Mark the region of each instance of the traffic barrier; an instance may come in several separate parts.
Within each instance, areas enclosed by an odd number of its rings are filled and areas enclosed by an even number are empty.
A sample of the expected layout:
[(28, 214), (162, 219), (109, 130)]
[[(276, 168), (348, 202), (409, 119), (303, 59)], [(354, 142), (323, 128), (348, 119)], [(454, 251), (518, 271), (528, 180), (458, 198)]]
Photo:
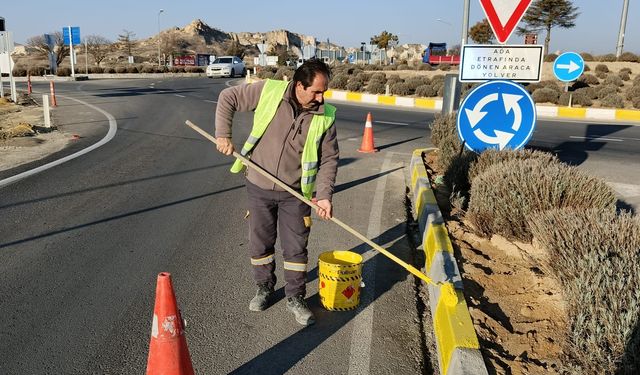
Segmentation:
[(369, 112), (366, 119), (365, 127), (361, 145), (361, 147), (357, 150), (358, 152), (369, 153), (377, 152), (378, 151), (375, 147), (374, 143), (374, 139), (372, 123), (372, 117), (370, 112)]
[(56, 107), (57, 105), (57, 103), (55, 95), (55, 86), (54, 81), (50, 81), (50, 83), (51, 105), (52, 107)]
[(155, 303), (146, 374), (151, 375), (169, 374), (184, 375), (190, 375), (194, 373), (184, 332), (184, 324), (178, 308), (172, 284), (170, 273), (163, 272), (158, 275), (157, 282)]
[(413, 199), (413, 210), (418, 222), (422, 240), (422, 248), (425, 254), (425, 273), (435, 281), (453, 283), (457, 297), (456, 303), (447, 300), (446, 294), (433, 285), (428, 285), (430, 308), (433, 318), (434, 335), (436, 340), (440, 373), (444, 375), (483, 374), (488, 373), (481, 354), (479, 344), (463, 293), (462, 280), (457, 264), (448, 232), (434, 194), (431, 188), (422, 157), (424, 150), (414, 150), (410, 165), (410, 181)]
[(318, 267), (319, 292), (321, 303), (326, 310), (333, 311), (340, 311), (353, 310), (359, 305), (360, 299), (360, 290), (363, 285), (361, 280), (362, 264), (363, 259), (361, 255), (350, 251), (329, 251), (323, 253), (319, 256)]

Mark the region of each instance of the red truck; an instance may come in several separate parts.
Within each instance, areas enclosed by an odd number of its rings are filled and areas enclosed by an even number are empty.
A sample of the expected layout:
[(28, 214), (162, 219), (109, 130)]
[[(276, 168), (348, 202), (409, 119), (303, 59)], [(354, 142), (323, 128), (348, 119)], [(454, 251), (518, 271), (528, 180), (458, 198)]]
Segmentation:
[(460, 65), (460, 55), (447, 55), (447, 50), (446, 43), (429, 43), (428, 47), (423, 51), (422, 55), (422, 59), (423, 63), (428, 63), (432, 65), (443, 64)]

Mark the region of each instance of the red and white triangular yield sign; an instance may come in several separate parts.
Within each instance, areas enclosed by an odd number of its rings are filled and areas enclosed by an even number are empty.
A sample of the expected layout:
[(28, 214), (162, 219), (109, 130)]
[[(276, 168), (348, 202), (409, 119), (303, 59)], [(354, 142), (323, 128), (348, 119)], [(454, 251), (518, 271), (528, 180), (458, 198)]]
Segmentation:
[(503, 44), (507, 41), (533, 0), (480, 0), (481, 5), (485, 13), (495, 35), (499, 43)]

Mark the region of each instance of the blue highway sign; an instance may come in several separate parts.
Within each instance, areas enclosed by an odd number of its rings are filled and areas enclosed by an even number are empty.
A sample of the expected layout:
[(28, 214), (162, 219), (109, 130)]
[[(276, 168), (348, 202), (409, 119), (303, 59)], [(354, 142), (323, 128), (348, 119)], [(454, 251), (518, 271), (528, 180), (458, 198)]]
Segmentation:
[(348, 59), (350, 63), (354, 63), (355, 62), (355, 58), (354, 54), (349, 54)]
[(520, 149), (528, 142), (534, 131), (536, 120), (536, 112), (533, 100), (527, 91), (520, 85), (510, 81), (489, 81), (472, 90), (463, 101), (458, 112), (457, 125), (458, 135), (468, 149), (477, 152), (490, 148), (502, 150), (506, 148), (514, 149)]
[(583, 59), (579, 54), (572, 52), (566, 52), (557, 57), (553, 66), (553, 72), (558, 79), (563, 82), (568, 82), (575, 81), (584, 71), (585, 67), (585, 63)]
[(74, 45), (78, 45), (81, 43), (80, 38), (80, 28), (78, 27), (63, 27), (63, 36), (64, 44), (66, 45), (70, 45), (70, 40), (69, 29), (71, 29), (71, 41)]

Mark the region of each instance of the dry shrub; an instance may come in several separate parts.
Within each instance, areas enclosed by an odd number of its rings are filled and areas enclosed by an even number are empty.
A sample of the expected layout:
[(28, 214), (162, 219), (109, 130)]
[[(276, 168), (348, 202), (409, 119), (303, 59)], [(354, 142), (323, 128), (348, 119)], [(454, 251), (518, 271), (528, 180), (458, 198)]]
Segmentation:
[(139, 71), (137, 67), (133, 65), (126, 67), (126, 73), (131, 73), (136, 74), (134, 73), (139, 73)]
[(596, 88), (592, 87), (583, 87), (585, 88), (580, 88), (574, 91), (574, 93), (579, 93), (584, 95), (590, 99), (592, 100), (597, 99), (598, 92)]
[(604, 82), (604, 84), (609, 84), (614, 85), (620, 87), (624, 85), (623, 81), (622, 80), (619, 75), (615, 74), (609, 74), (606, 78)]
[(414, 93), (417, 88), (418, 87), (424, 84), (424, 82), (422, 78), (420, 77), (412, 77), (407, 79), (406, 78), (405, 82), (409, 87)]
[(584, 53), (580, 53), (580, 54), (584, 61), (594, 61), (594, 57), (593, 55), (589, 53), (583, 52)]
[(431, 134), (431, 142), (440, 150), (438, 162), (438, 166), (440, 170), (446, 170), (455, 156), (459, 154), (462, 147), (461, 141), (458, 136), (456, 120), (457, 120), (457, 114), (453, 113), (445, 116), (441, 115), (437, 115), (434, 121), (430, 124)]
[[(127, 72), (127, 67), (123, 66), (118, 66), (117, 68), (116, 66), (115, 72), (118, 74), (122, 74)], [(174, 66), (173, 68), (175, 68)]]
[(396, 71), (397, 70), (410, 70), (410, 68), (408, 64), (401, 64), (397, 65)]
[(543, 87), (537, 89), (533, 92), (532, 97), (535, 103), (544, 103), (549, 102), (547, 103), (557, 104), (560, 93), (557, 91), (547, 87)]
[(443, 63), (438, 65), (439, 70), (444, 71), (450, 71), (452, 69), (452, 65), (447, 63)]
[(595, 72), (599, 72), (608, 73), (609, 71), (608, 66), (604, 64), (597, 64), (595, 68)]
[(385, 94), (386, 90), (386, 85), (383, 83), (379, 81), (372, 81), (374, 80), (370, 81), (367, 87), (367, 92), (374, 94)]
[(640, 109), (640, 97), (636, 97), (632, 99), (632, 104), (634, 108), (639, 109)]
[(561, 94), (558, 100), (558, 104), (564, 106), (569, 106), (569, 99), (571, 98), (572, 105), (578, 105), (583, 107), (587, 107), (593, 105), (592, 101), (590, 97), (586, 92), (582, 91), (576, 91), (572, 92), (566, 92)]
[(627, 100), (632, 100), (635, 98), (636, 98), (640, 97), (640, 85), (633, 85), (633, 86), (627, 89), (626, 96)]
[(628, 52), (623, 52), (617, 60), (623, 62), (636, 62), (634, 63), (640, 62), (640, 58), (636, 55), (634, 53)]
[(345, 74), (336, 74), (331, 80), (329, 84), (329, 88), (343, 90), (345, 89), (348, 82), (348, 76)]
[(388, 65), (383, 67), (383, 71), (395, 71), (396, 69), (395, 65)]
[(370, 78), (370, 81), (376, 81), (384, 83), (386, 83), (387, 79), (386, 74), (381, 72), (377, 72), (377, 73), (372, 74)]
[[(102, 67), (98, 66), (93, 66), (89, 68), (89, 73), (94, 74), (100, 74), (104, 72), (104, 70)], [(144, 67), (146, 68), (143, 68), (143, 73), (145, 72), (144, 69), (147, 68), (149, 67), (147, 66)], [(147, 73), (152, 73), (153, 71), (149, 72)]]
[(597, 60), (601, 62), (615, 62), (617, 59), (615, 54), (604, 54), (606, 55), (602, 55), (598, 56)]
[(619, 72), (621, 73), (625, 73), (625, 72), (629, 74), (632, 74), (632, 72), (631, 68), (627, 67), (623, 67), (625, 68), (621, 68)]
[(348, 84), (347, 82), (346, 89), (347, 91), (358, 92), (362, 92), (364, 88), (364, 86), (363, 82), (357, 79), (349, 79)]
[(390, 86), (390, 90), (391, 94), (396, 95), (405, 96), (413, 94), (413, 90), (411, 88), (407, 83), (403, 82), (398, 82)]
[(543, 59), (544, 62), (553, 62), (557, 59), (558, 55), (554, 54), (547, 54), (549, 55), (545, 55)]
[(526, 149), (516, 150), (506, 149), (501, 151), (493, 149), (485, 149), (479, 156), (477, 160), (469, 170), (469, 180), (472, 181), (477, 176), (485, 171), (492, 166), (502, 162), (518, 160), (538, 159), (545, 163), (559, 162), (556, 156), (550, 153), (542, 151)]
[(599, 79), (603, 80), (604, 79), (608, 76), (607, 75), (605, 72), (595, 72), (595, 76)]
[(640, 370), (640, 273), (637, 268), (640, 263), (640, 220), (627, 212), (617, 216), (610, 211), (590, 210), (553, 210), (532, 215), (529, 224), (534, 238), (548, 252), (543, 266), (557, 278), (562, 286), (569, 320), (569, 338), (562, 346), (567, 357), (566, 366), (570, 372), (580, 374), (637, 374)]
[(421, 71), (429, 71), (433, 70), (433, 68), (430, 64), (424, 63), (417, 65), (417, 69)]
[(461, 153), (455, 154), (444, 171), (443, 178), (445, 184), (449, 189), (458, 199), (458, 204), (457, 208), (464, 210), (466, 209), (466, 204), (468, 201), (469, 191), (471, 186), (469, 178), (468, 179), (470, 169), (478, 157), (476, 153), (466, 149)]
[(286, 67), (281, 67), (280, 66), (274, 75), (274, 79), (278, 80), (282, 80), (285, 76), (287, 76), (289, 81), (293, 78), (294, 71), (292, 68)]
[(624, 104), (624, 99), (621, 95), (613, 93), (606, 96), (601, 100), (601, 104), (603, 107), (616, 108), (624, 108), (625, 102)]
[(4, 129), (0, 128), (0, 140), (18, 137), (33, 136), (35, 133), (31, 124), (25, 123), (18, 123), (20, 124)]
[(474, 178), (471, 183), (470, 199), (467, 217), (481, 234), (488, 236), (499, 234), (510, 239), (515, 239), (527, 242), (531, 240), (531, 234), (527, 221), (530, 214), (556, 208), (576, 208), (583, 209), (596, 208), (615, 212), (616, 204), (616, 197), (613, 191), (604, 181), (586, 174), (578, 169), (559, 162), (535, 158), (523, 160), (513, 160), (495, 164)]
[(577, 80), (583, 82), (589, 85), (595, 85), (599, 84), (599, 79), (595, 76), (591, 74), (584, 74)]
[(622, 71), (622, 69), (618, 74), (621, 80), (625, 81), (629, 81), (630, 79), (630, 73), (626, 71)]
[(618, 90), (617, 86), (613, 85), (602, 85), (597, 89), (598, 95), (598, 99), (602, 99), (607, 96), (611, 94), (615, 94), (619, 91)]
[(436, 91), (431, 85), (422, 85), (417, 87), (415, 92), (416, 96), (421, 97), (435, 97), (437, 92)]

